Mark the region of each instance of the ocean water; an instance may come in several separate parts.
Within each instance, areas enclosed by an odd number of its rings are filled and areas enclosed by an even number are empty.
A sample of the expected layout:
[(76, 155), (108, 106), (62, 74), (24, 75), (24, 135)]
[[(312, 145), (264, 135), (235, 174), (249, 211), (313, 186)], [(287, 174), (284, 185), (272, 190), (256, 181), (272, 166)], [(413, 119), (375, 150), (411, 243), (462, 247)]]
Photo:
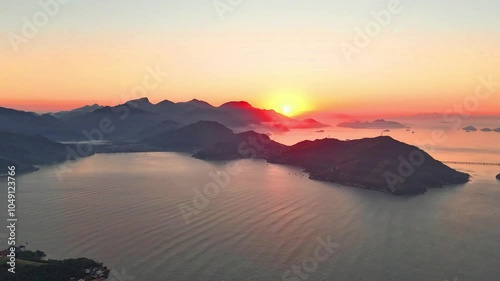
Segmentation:
[[(500, 132), (484, 132), (480, 131), (472, 132), (466, 132), (460, 129), (452, 129), (448, 124), (444, 125), (438, 124), (434, 127), (427, 126), (423, 127), (402, 122), (406, 125), (411, 126), (409, 130), (403, 129), (393, 129), (388, 132), (384, 132), (380, 129), (357, 129), (341, 128), (334, 126), (321, 129), (324, 132), (317, 132), (320, 130), (295, 130), (284, 133), (272, 133), (270, 138), (284, 144), (292, 145), (305, 139), (312, 140), (326, 138), (336, 138), (342, 140), (366, 138), (372, 138), (382, 135), (387, 135), (406, 143), (414, 145), (428, 152), (435, 158), (442, 161), (454, 161), (477, 162), (500, 163)], [(495, 128), (500, 127), (500, 122), (496, 122), (495, 125), (490, 124), (489, 128)], [(466, 124), (480, 124), (477, 120)], [(476, 125), (479, 129), (485, 127)]]
[[(45, 167), (39, 171), (18, 177), (18, 241), (33, 249), (43, 250), (52, 258), (89, 257), (103, 262), (113, 270), (109, 280), (167, 281), (312, 280), (345, 281), (500, 281), (500, 182), (494, 178), (500, 171), (499, 166), (456, 165), (452, 167), (472, 173), (473, 180), (466, 184), (431, 190), (424, 195), (412, 197), (395, 197), (386, 194), (311, 180), (297, 168), (271, 164), (257, 160), (241, 160), (225, 162), (206, 162), (180, 153), (135, 153), (131, 154), (96, 155), (80, 160), (59, 177), (55, 172), (62, 165)], [(6, 219), (6, 202), (0, 202), (0, 222)], [(330, 240), (330, 253), (321, 245)], [(6, 188), (1, 188), (0, 197), (6, 199)], [(0, 186), (7, 186), (3, 178)], [(210, 197), (199, 197), (205, 192)], [(198, 204), (195, 210), (194, 198)]]

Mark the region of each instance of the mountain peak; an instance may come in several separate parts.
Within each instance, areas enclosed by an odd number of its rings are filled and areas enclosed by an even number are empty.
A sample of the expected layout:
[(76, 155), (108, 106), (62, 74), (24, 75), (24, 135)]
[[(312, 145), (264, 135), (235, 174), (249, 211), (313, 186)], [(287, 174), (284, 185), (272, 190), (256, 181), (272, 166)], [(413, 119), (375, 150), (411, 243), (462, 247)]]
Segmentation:
[(130, 103), (142, 103), (140, 104), (146, 103), (151, 104), (148, 98), (146, 97), (141, 98), (132, 100), (126, 102), (127, 104)]
[(303, 120), (303, 122), (308, 123), (314, 123), (312, 124), (320, 123), (320, 122), (312, 118), (307, 118)]
[(231, 101), (226, 103), (225, 103), (220, 106), (220, 107), (224, 107), (241, 108), (254, 108), (251, 104), (245, 101)]
[(181, 102), (177, 104), (181, 104), (190, 105), (193, 106), (212, 107), (212, 105), (205, 101), (196, 99), (192, 99), (192, 100), (185, 102)]
[(169, 100), (166, 99), (158, 103), (156, 104), (158, 105), (170, 105), (175, 104), (175, 103)]
[(233, 131), (220, 123), (215, 121), (208, 121), (202, 120), (197, 122), (186, 126), (185, 128), (195, 128), (199, 129), (204, 128), (208, 128), (214, 130)]

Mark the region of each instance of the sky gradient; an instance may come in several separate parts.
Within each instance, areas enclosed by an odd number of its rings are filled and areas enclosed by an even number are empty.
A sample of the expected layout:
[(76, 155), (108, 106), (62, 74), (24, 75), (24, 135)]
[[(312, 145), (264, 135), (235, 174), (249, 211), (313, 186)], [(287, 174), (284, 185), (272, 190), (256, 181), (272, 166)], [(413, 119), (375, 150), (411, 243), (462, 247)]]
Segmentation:
[[(38, 1), (14, 1), (0, 0), (0, 94), (0, 106), (43, 112), (69, 109), (87, 104), (116, 104), (137, 96), (130, 93), (142, 85), (151, 68), (157, 68), (169, 75), (143, 93), (154, 103), (162, 100), (185, 101), (194, 98), (205, 100), (216, 106), (230, 100), (245, 100), (259, 107), (281, 110), (286, 105), (296, 114), (311, 111), (327, 111), (343, 113), (380, 112), (391, 114), (407, 112), (444, 112), (473, 95), (480, 82), (478, 77), (491, 77), (495, 81), (500, 81), (500, 1), (400, 1), (401, 12), (393, 15), (378, 33), (349, 60), (342, 51), (343, 44), (355, 45), (356, 29), (363, 30), (374, 18), (373, 13), (388, 9), (389, 1), (328, 1), (254, 0), (242, 1), (222, 14), (216, 11), (231, 1), (194, 0), (184, 1), (74, 0), (61, 6), (27, 43), (19, 44), (17, 53), (12, 45), (13, 34), (23, 36), (24, 17), (31, 21), (42, 9)], [(500, 113), (500, 96), (498, 90), (481, 103), (475, 114)]]

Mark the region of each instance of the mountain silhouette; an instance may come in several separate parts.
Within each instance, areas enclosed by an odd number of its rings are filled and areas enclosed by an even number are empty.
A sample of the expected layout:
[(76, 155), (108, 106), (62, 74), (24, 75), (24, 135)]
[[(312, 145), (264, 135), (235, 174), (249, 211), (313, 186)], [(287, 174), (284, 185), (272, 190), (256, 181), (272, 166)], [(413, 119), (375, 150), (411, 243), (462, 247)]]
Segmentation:
[(75, 109), (68, 111), (64, 111), (53, 113), (52, 115), (60, 119), (66, 119), (64, 118), (74, 117), (87, 113), (94, 111), (103, 107), (97, 104), (92, 104), (94, 105), (88, 105)]
[[(320, 128), (328, 126), (313, 119), (299, 120), (285, 116), (273, 110), (259, 109), (244, 101), (236, 101), (228, 102), (216, 107), (204, 101), (196, 99), (177, 103), (167, 100), (154, 104), (147, 98), (140, 98), (127, 101), (115, 106), (103, 106), (96, 104), (84, 106), (73, 110), (40, 115), (35, 113), (5, 108), (0, 108), (0, 130), (30, 135), (39, 134), (55, 141), (66, 141), (85, 140), (89, 139), (89, 135), (110, 141), (128, 141), (150, 136), (155, 130), (166, 131), (202, 121), (213, 121), (228, 127), (242, 131), (258, 126), (273, 131), (287, 131), (291, 129)], [(176, 126), (172, 126), (175, 122)]]
[(0, 131), (0, 175), (5, 175), (6, 173), (7, 166), (15, 165), (18, 172), (28, 172), (37, 170), (37, 166), (58, 163), (67, 160), (68, 152), (65, 145), (52, 141), (39, 135), (34, 136), (30, 136), (9, 132)]
[(42, 135), (50, 139), (63, 141), (78, 140), (84, 139), (81, 135), (69, 125), (61, 120), (49, 114), (38, 115), (38, 114), (11, 109), (0, 107), (0, 131), (6, 131), (28, 135)]
[[(386, 192), (398, 195), (410, 195), (424, 193), (428, 188), (437, 187), (442, 187), (443, 185), (464, 183), (469, 180), (469, 175), (454, 170), (433, 158), (428, 154), (417, 147), (406, 144), (387, 136), (346, 141), (342, 141), (335, 139), (324, 139), (312, 141), (303, 141), (287, 148), (280, 154), (267, 160), (273, 163), (292, 165), (302, 167), (309, 173), (311, 178)], [(416, 164), (411, 160), (416, 155), (421, 157)], [(410, 171), (407, 176), (406, 171)]]

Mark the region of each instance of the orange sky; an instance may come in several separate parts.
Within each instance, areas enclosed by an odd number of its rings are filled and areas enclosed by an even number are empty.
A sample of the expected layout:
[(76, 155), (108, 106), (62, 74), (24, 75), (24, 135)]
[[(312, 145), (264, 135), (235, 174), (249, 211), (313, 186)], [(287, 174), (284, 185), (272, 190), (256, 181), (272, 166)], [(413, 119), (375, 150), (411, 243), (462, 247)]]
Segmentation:
[[(294, 115), (307, 111), (358, 112), (383, 112), (389, 114), (404, 112), (444, 112), (473, 94), (479, 83), (478, 77), (492, 76), (495, 81), (500, 81), (500, 38), (497, 31), (478, 29), (433, 29), (413, 26), (405, 21), (409, 16), (402, 13), (401, 20), (386, 28), (350, 61), (346, 60), (339, 46), (353, 40), (353, 30), (369, 21), (369, 9), (360, 11), (358, 23), (342, 23), (342, 28), (330, 28), (319, 23), (299, 26), (265, 28), (250, 25), (243, 6), (240, 18), (221, 22), (212, 15), (209, 24), (187, 28), (178, 23), (179, 28), (159, 27), (148, 29), (143, 26), (126, 26), (117, 18), (120, 27), (103, 24), (102, 28), (89, 27), (75, 23), (67, 16), (54, 23), (42, 31), (15, 55), (7, 39), (0, 44), (0, 106), (43, 112), (72, 109), (86, 104), (112, 105), (145, 95), (153, 102), (164, 100), (185, 101), (197, 98), (217, 105), (232, 100), (245, 100), (258, 107), (280, 110), (285, 106), (290, 107)], [(148, 73), (147, 69), (156, 67), (169, 74), (157, 84), (138, 95), (134, 89), (141, 86)], [(500, 113), (500, 96), (498, 92), (482, 102), (474, 114)], [(19, 26), (13, 17), (10, 31), (15, 32)]]

